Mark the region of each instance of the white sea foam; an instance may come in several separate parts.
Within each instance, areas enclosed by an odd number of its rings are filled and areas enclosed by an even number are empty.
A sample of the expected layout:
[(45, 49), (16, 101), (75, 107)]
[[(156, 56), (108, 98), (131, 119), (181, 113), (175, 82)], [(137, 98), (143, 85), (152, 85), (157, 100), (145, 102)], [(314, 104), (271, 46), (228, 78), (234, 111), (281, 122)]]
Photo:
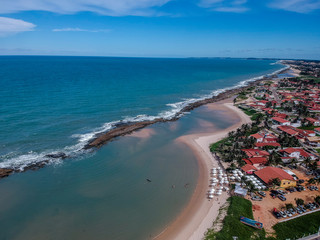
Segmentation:
[[(182, 117), (185, 113), (181, 111), (187, 106), (196, 102), (214, 97), (226, 91), (246, 86), (251, 82), (276, 74), (291, 67), (287, 66), (270, 74), (252, 78), (242, 81), (233, 86), (212, 91), (210, 94), (200, 96), (199, 98), (184, 99), (178, 102), (165, 104), (171, 109), (160, 112), (157, 116), (139, 115), (132, 117), (125, 117), (121, 120), (108, 122), (102, 125), (101, 127), (94, 129), (90, 132), (82, 134), (75, 134), (70, 137), (78, 139), (76, 145), (66, 146), (65, 148), (52, 151), (48, 151), (40, 153), (31, 152), (17, 156), (1, 156), (0, 168), (9, 168), (22, 171), (28, 166), (41, 162), (46, 161), (50, 164), (55, 163), (60, 163), (62, 159), (56, 158), (49, 158), (45, 155), (51, 154), (55, 154), (62, 152), (71, 157), (76, 157), (88, 152), (83, 148), (98, 135), (106, 132), (114, 128), (120, 124), (132, 123), (144, 121), (152, 121), (158, 119), (162, 119), (169, 120)], [(275, 62), (275, 64), (282, 63), (280, 62)]]

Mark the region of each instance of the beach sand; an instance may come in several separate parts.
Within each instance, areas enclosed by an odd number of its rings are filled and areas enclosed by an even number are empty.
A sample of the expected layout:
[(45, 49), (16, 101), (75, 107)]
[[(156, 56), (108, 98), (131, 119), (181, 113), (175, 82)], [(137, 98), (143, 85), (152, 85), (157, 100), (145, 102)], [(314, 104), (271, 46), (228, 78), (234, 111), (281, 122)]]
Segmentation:
[(208, 228), (211, 228), (214, 221), (218, 215), (219, 209), (226, 201), (229, 195), (227, 192), (223, 192), (223, 194), (219, 196), (215, 196), (213, 200), (208, 201), (206, 194), (209, 189), (209, 181), (210, 177), (209, 172), (211, 168), (219, 166), (218, 161), (214, 158), (209, 149), (210, 144), (218, 141), (227, 136), (228, 132), (236, 129), (243, 124), (251, 122), (250, 118), (239, 109), (233, 105), (231, 98), (226, 100), (206, 105), (207, 109), (213, 111), (224, 111), (228, 113), (228, 117), (233, 118), (237, 120), (235, 124), (224, 130), (218, 130), (213, 127), (212, 131), (204, 134), (192, 134), (179, 137), (176, 141), (182, 142), (190, 147), (198, 160), (199, 174), (197, 185), (190, 201), (178, 217), (154, 239), (159, 240), (198, 240), (203, 238)]

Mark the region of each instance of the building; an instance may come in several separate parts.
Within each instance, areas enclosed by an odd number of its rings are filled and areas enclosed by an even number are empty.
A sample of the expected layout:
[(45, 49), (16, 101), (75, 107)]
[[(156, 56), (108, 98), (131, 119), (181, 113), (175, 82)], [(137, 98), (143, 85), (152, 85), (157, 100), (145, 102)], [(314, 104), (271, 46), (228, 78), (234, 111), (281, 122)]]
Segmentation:
[(292, 176), (285, 171), (279, 168), (275, 167), (267, 167), (260, 170), (254, 172), (254, 175), (267, 185), (271, 185), (272, 184), (272, 180), (278, 178), (280, 181), (280, 187), (285, 188), (289, 187), (296, 186), (296, 182), (293, 176)]
[(306, 137), (305, 139), (305, 143), (310, 146), (315, 147), (320, 147), (320, 137), (318, 136), (314, 136), (312, 137)]
[(261, 147), (268, 146), (277, 147), (281, 147), (281, 145), (277, 142), (258, 142), (260, 143), (255, 143), (255, 146), (259, 148)]
[(270, 154), (266, 151), (258, 149), (242, 149), (242, 151), (249, 157), (247, 158), (260, 157), (268, 157)]
[(314, 130), (316, 134), (320, 135), (320, 126), (319, 128), (315, 128)]
[(246, 174), (250, 174), (249, 175), (253, 174), (253, 172), (258, 170), (257, 168), (252, 165), (248, 164), (244, 165), (242, 168), (241, 166), (242, 171)]
[(314, 126), (320, 126), (320, 121), (316, 119), (312, 118), (306, 118), (307, 121)]
[(257, 167), (264, 166), (266, 163), (267, 165), (268, 159), (267, 157), (253, 157), (251, 158), (243, 159), (243, 161), (247, 162), (245, 163), (251, 165), (257, 168)]
[(278, 126), (277, 129), (285, 133), (286, 133), (291, 136), (295, 136), (299, 134), (299, 133), (295, 127), (287, 126)]
[(302, 161), (307, 158), (309, 157), (311, 160), (315, 160), (317, 157), (313, 154), (309, 153), (303, 149), (301, 148), (294, 148), (290, 147), (292, 148), (288, 148), (281, 150), (277, 151), (285, 157), (296, 158), (298, 160)]
[(287, 120), (279, 117), (274, 117), (273, 116), (272, 121), (274, 125), (289, 126), (290, 125), (290, 121)]

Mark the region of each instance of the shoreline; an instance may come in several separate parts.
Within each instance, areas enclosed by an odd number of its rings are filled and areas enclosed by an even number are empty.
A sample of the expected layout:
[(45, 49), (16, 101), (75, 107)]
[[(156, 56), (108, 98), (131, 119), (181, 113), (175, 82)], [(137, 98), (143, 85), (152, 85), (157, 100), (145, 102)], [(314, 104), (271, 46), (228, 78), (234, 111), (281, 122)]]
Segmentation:
[[(246, 80), (241, 82), (237, 85), (233, 87), (229, 88), (225, 88), (222, 92), (214, 96), (203, 99), (190, 103), (177, 112), (174, 117), (168, 119), (160, 117), (153, 120), (148, 120), (136, 122), (125, 122), (127, 123), (120, 122), (116, 124), (113, 128), (104, 132), (96, 134), (92, 140), (88, 140), (90, 141), (82, 147), (76, 152), (87, 151), (93, 151), (98, 149), (109, 142), (114, 140), (118, 137), (128, 135), (136, 131), (156, 123), (176, 121), (181, 118), (182, 115), (204, 105), (224, 100), (229, 98), (239, 93), (244, 89), (257, 85), (261, 81), (270, 80), (280, 74), (290, 71), (291, 67), (289, 65), (285, 65), (285, 67), (270, 74), (265, 75), (251, 79)], [(17, 167), (6, 167), (0, 168), (0, 179), (9, 176), (14, 173), (18, 173), (23, 172), (30, 170), (37, 170), (44, 167), (49, 164), (53, 160), (63, 160), (67, 158), (71, 158), (74, 157), (65, 152), (56, 152), (45, 155), (43, 161), (33, 162), (23, 168)]]
[(220, 207), (225, 203), (229, 195), (226, 191), (222, 195), (211, 200), (206, 199), (206, 195), (210, 178), (209, 172), (212, 167), (219, 167), (219, 162), (211, 153), (209, 149), (209, 145), (222, 139), (231, 131), (236, 129), (243, 124), (251, 122), (250, 118), (237, 107), (233, 106), (232, 99), (228, 97), (228, 99), (209, 104), (206, 106), (213, 111), (218, 109), (221, 110), (228, 111), (228, 115), (239, 120), (231, 126), (225, 129), (211, 132), (212, 133), (184, 135), (178, 138), (177, 141), (181, 142), (190, 147), (197, 159), (199, 175), (197, 180), (197, 184), (193, 194), (189, 202), (176, 219), (172, 222), (159, 234), (153, 239), (158, 240), (167, 240), (171, 239), (180, 240), (197, 240), (203, 238), (208, 228), (211, 228), (214, 221), (218, 215)]

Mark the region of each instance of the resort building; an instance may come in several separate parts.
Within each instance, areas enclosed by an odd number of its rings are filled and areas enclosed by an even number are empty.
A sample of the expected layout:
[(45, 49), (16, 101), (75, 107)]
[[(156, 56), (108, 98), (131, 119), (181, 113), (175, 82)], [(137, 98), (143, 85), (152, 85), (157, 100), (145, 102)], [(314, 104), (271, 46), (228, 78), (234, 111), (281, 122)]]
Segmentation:
[(292, 176), (285, 171), (279, 168), (275, 167), (267, 167), (260, 170), (254, 172), (254, 175), (259, 179), (265, 183), (267, 185), (271, 185), (273, 180), (274, 179), (278, 178), (280, 181), (280, 187), (285, 188), (289, 187), (296, 186), (296, 182), (293, 176)]

